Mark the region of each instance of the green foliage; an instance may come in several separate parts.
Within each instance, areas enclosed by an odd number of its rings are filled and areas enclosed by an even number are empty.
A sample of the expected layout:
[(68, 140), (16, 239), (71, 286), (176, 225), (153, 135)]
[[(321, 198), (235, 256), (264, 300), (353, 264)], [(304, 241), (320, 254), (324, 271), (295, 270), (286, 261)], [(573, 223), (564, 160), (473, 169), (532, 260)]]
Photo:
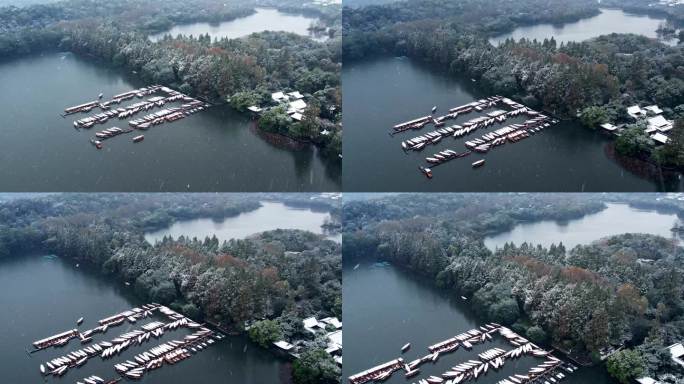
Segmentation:
[(322, 349), (313, 349), (302, 354), (299, 359), (294, 362), (293, 367), (293, 376), (295, 384), (334, 384), (338, 383), (341, 372), (339, 368), (331, 356)]
[(618, 352), (609, 357), (606, 364), (608, 372), (621, 383), (628, 384), (643, 374), (645, 369), (645, 364), (643, 358), (639, 352), (635, 350), (626, 349)]
[(262, 320), (254, 323), (249, 330), (249, 336), (251, 340), (263, 347), (267, 348), (271, 346), (273, 342), (283, 339), (283, 332), (278, 322), (274, 320)]
[(643, 154), (648, 154), (653, 150), (654, 144), (652, 139), (645, 133), (645, 127), (641, 124), (634, 124), (627, 127), (616, 140), (615, 147), (618, 153), (629, 156), (637, 156)]
[(596, 129), (600, 127), (600, 125), (609, 122), (608, 114), (605, 108), (598, 106), (591, 106), (582, 110), (580, 118), (581, 123), (587, 127), (592, 129)]
[(537, 326), (533, 326), (529, 328), (528, 327), (526, 335), (533, 342), (537, 344), (543, 344), (547, 342), (548, 336), (544, 330), (541, 327)]

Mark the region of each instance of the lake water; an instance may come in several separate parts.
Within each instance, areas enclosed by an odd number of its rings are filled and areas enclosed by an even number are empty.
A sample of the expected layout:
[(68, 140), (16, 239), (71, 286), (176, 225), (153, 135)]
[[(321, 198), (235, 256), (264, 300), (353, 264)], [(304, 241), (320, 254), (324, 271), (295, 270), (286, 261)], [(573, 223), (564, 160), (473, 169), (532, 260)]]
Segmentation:
[[(278, 229), (297, 229), (304, 230), (319, 234), (326, 234), (322, 226), (330, 216), (328, 212), (316, 211), (310, 209), (289, 207), (282, 203), (272, 202), (261, 202), (262, 206), (256, 210), (248, 212), (220, 221), (206, 218), (176, 222), (169, 228), (145, 234), (146, 240), (151, 243), (161, 240), (165, 236), (176, 238), (180, 236), (202, 239), (215, 234), (220, 241), (226, 241), (232, 239), (242, 239), (260, 232)], [(330, 240), (341, 242), (341, 234), (327, 235)]]
[(619, 204), (609, 203), (606, 209), (594, 214), (590, 214), (578, 219), (565, 222), (548, 221), (520, 224), (511, 230), (507, 232), (485, 238), (484, 243), (489, 249), (501, 248), (506, 242), (512, 242), (518, 245), (524, 242), (548, 246), (562, 242), (568, 250), (579, 244), (587, 244), (605, 237), (626, 233), (641, 233), (652, 234), (680, 241), (671, 230), (675, 224), (679, 222), (678, 215), (638, 209), (625, 204)]
[[(0, 111), (3, 115), (2, 136), (0, 143), (0, 163), (12, 165), (0, 167), (0, 189), (4, 191), (234, 191), (336, 191), (340, 189), (341, 166), (322, 159), (314, 147), (298, 151), (274, 146), (254, 132), (252, 119), (226, 106), (213, 107), (175, 122), (154, 126), (144, 132), (145, 141), (135, 144), (131, 141), (134, 132), (107, 140), (102, 150), (98, 150), (88, 142), (96, 131), (114, 126), (125, 127), (127, 121), (115, 119), (87, 130), (74, 130), (73, 121), (96, 113), (71, 115), (64, 119), (60, 115), (65, 108), (95, 99), (101, 91), (108, 100), (114, 95), (148, 85), (117, 70), (65, 53), (53, 53), (0, 63), (0, 83), (11, 92), (0, 92)], [(126, 103), (135, 103), (141, 99), (134, 98)]]
[(196, 37), (207, 33), (213, 38), (237, 38), (264, 31), (281, 31), (294, 33), (299, 35), (306, 36), (318, 41), (324, 41), (328, 38), (326, 34), (315, 34), (307, 29), (318, 19), (300, 15), (288, 14), (275, 9), (260, 8), (256, 8), (256, 13), (248, 16), (216, 24), (204, 23), (197, 23), (178, 25), (167, 31), (148, 36), (153, 41), (158, 41), (166, 35), (170, 35), (174, 37), (178, 35), (183, 35), (187, 36), (192, 35)]
[[(452, 149), (462, 153), (465, 149), (464, 142), (488, 132), (484, 129), (460, 139), (445, 138), (437, 145), (432, 145), (420, 152), (405, 153), (401, 148), (401, 141), (423, 134), (434, 129), (431, 125), (419, 131), (414, 130), (390, 137), (387, 132), (396, 124), (429, 114), (432, 106), (438, 106), (437, 115), (445, 114), (448, 109), (492, 95), (478, 89), (478, 83), (448, 76), (435, 69), (405, 58), (381, 58), (344, 66), (342, 77), (344, 85), (343, 99), (345, 110), (355, 112), (344, 115), (345, 134), (343, 139), (345, 148), (353, 148), (353, 155), (345, 156), (343, 180), (346, 191), (508, 191), (637, 191), (680, 190), (684, 188), (680, 179), (653, 181), (639, 177), (627, 171), (606, 155), (606, 147), (612, 140), (598, 132), (588, 131), (575, 122), (562, 122), (526, 140), (497, 147), (485, 155), (478, 155), (450, 161), (433, 169), (434, 178), (429, 180), (417, 169), (421, 165), (427, 165), (424, 158), (444, 149)], [(449, 122), (456, 125), (475, 117), (478, 113), (470, 113)], [(474, 170), (470, 163), (481, 158), (486, 159), (486, 166)], [(490, 130), (498, 129), (502, 125), (495, 125)]]
[[(473, 313), (468, 302), (432, 287), (430, 283), (390, 266), (378, 267), (366, 262), (354, 271), (352, 264), (356, 263), (347, 261), (343, 275), (343, 305), (345, 328), (345, 342), (343, 380), (354, 374), (401, 356), (407, 362), (428, 354), (427, 346), (482, 325)], [(408, 380), (404, 378), (403, 371), (395, 372), (387, 382), (396, 384), (416, 382), (432, 375), (438, 376), (454, 365), (477, 357), (477, 353), (492, 348), (499, 347), (509, 350), (511, 345), (496, 337), (492, 342), (477, 345), (469, 352), (460, 348), (454, 352), (442, 355), (435, 364), (427, 363), (420, 366), (421, 372)], [(478, 378), (477, 383), (493, 384), (514, 373), (521, 374), (542, 361), (529, 357), (516, 360), (509, 360), (500, 371), (490, 371), (486, 376)], [(613, 383), (602, 368), (583, 368), (567, 377), (562, 383), (574, 384), (589, 383), (602, 384)], [(399, 349), (408, 341), (413, 345), (404, 355)]]
[[(97, 320), (143, 304), (132, 295), (133, 289), (110, 281), (83, 267), (77, 268), (70, 262), (60, 259), (51, 260), (38, 256), (11, 255), (15, 260), (0, 261), (0, 304), (4, 310), (0, 312), (0, 322), (3, 326), (0, 332), (0, 358), (3, 363), (3, 383), (36, 383), (42, 381), (39, 369), (40, 364), (82, 347), (75, 339), (65, 347), (48, 349), (29, 355), (26, 351), (33, 341), (74, 328), (76, 319), (82, 316), (86, 319), (80, 329), (85, 330), (96, 326)], [(249, 342), (243, 337), (230, 336), (186, 360), (174, 365), (167, 365), (144, 376), (140, 383), (160, 383), (177, 384), (193, 382), (211, 383), (228, 382), (251, 383), (275, 383), (284, 382), (281, 378), (288, 377), (288, 362), (281, 359)], [(152, 340), (140, 346), (131, 347), (117, 357), (104, 361), (99, 358), (91, 358), (82, 368), (71, 368), (58, 382), (73, 383), (91, 375), (97, 375), (107, 380), (117, 376), (113, 366), (166, 341), (183, 337), (186, 330), (167, 332), (160, 340)], [(106, 334), (97, 334), (96, 341), (110, 340), (121, 334), (141, 327), (126, 323), (116, 327), (111, 327)]]
[(656, 32), (659, 26), (666, 21), (665, 19), (631, 14), (618, 9), (601, 9), (601, 14), (570, 23), (557, 25), (551, 24), (542, 24), (519, 27), (509, 33), (494, 37), (489, 40), (492, 44), (497, 45), (509, 38), (517, 40), (524, 38), (542, 41), (553, 36), (557, 43), (572, 41), (582, 41), (603, 35), (614, 33), (629, 33), (642, 35), (650, 38), (657, 39), (669, 45), (677, 46), (678, 38), (660, 38)]

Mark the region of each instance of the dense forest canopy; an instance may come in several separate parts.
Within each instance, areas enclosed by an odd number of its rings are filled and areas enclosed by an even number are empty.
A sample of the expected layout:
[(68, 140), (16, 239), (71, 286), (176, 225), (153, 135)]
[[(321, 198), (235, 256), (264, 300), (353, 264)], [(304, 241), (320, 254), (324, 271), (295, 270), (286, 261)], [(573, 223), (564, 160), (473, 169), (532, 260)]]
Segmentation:
[(241, 331), (250, 322), (267, 319), (275, 324), (283, 337), (305, 340), (305, 351), (319, 357), (298, 363), (326, 367), (315, 374), (338, 379), (340, 370), (328, 354), (321, 355), (314, 352), (325, 348), (325, 341), (303, 330), (302, 319), (311, 316), (341, 318), (341, 268), (340, 245), (316, 234), (299, 230), (282, 229), (256, 234), (245, 239), (220, 242), (214, 235), (202, 239), (181, 237), (176, 239), (166, 238), (153, 245), (146, 242), (143, 235), (145, 231), (163, 228), (178, 220), (202, 217), (221, 219), (257, 209), (261, 200), (274, 200), (295, 206), (329, 210), (332, 216), (330, 227), (339, 222), (339, 206), (335, 201), (311, 194), (278, 195), (270, 194), (66, 194), (17, 199), (0, 202), (0, 258), (20, 258), (32, 253), (52, 253), (79, 263), (89, 264), (116, 280), (130, 283), (139, 298), (165, 304), (197, 320), (208, 320), (230, 330)]
[(654, 199), (652, 195), (493, 194), (461, 195), (440, 194), (416, 195), (409, 194), (364, 201), (354, 201), (344, 204), (343, 258), (347, 264), (363, 260), (383, 260), (433, 279), (435, 285), (453, 293), (472, 297), (472, 308), (484, 319), (509, 325), (536, 342), (554, 346), (580, 360), (598, 360), (604, 348), (621, 347), (630, 352), (613, 355), (608, 361), (609, 371), (617, 377), (625, 373), (620, 367), (633, 360), (640, 369), (628, 372), (627, 379), (634, 379), (635, 372), (656, 377), (684, 373), (669, 357), (665, 347), (681, 341), (684, 336), (684, 249), (661, 237), (643, 234), (624, 234), (568, 249), (561, 242), (545, 247), (534, 245), (534, 238), (529, 243), (508, 244), (494, 252), (485, 247), (483, 239), (486, 234), (500, 233), (518, 223), (548, 219), (565, 220), (603, 209), (605, 202), (624, 202), (638, 207), (658, 209), (684, 216), (684, 202), (674, 199)]

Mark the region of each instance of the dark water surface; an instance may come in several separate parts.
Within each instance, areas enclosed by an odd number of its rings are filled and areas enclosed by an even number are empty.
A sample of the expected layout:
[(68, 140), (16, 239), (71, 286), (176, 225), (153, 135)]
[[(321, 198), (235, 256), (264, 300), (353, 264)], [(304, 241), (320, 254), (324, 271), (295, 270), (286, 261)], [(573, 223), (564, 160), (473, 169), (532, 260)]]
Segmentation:
[[(458, 152), (465, 152), (464, 142), (505, 125), (496, 125), (486, 130), (480, 130), (464, 138), (445, 137), (438, 145), (430, 145), (420, 152), (404, 152), (401, 148), (401, 141), (418, 136), (434, 129), (432, 124), (418, 131), (413, 130), (390, 137), (387, 132), (396, 124), (430, 114), (432, 106), (438, 106), (437, 115), (447, 114), (448, 109), (492, 95), (478, 89), (478, 83), (465, 79), (457, 79), (440, 73), (436, 70), (405, 58), (382, 58), (348, 65), (343, 69), (345, 120), (344, 146), (348, 149), (344, 161), (343, 181), (346, 191), (504, 191), (637, 191), (680, 190), (684, 187), (680, 178), (652, 181), (629, 172), (606, 154), (611, 139), (598, 132), (588, 131), (575, 122), (562, 122), (525, 140), (495, 148), (485, 155), (476, 154), (433, 167), (434, 178), (429, 181), (417, 168), (427, 164), (424, 158), (445, 149), (452, 149)], [(449, 125), (460, 124), (479, 115), (474, 112), (449, 121)], [(484, 167), (473, 169), (471, 163), (480, 158), (487, 159)], [(516, 122), (509, 119), (506, 124)]]
[(624, 204), (607, 204), (607, 208), (597, 213), (587, 215), (579, 219), (562, 222), (548, 220), (531, 223), (520, 224), (511, 230), (497, 235), (485, 238), (484, 243), (489, 249), (501, 248), (505, 243), (510, 242), (519, 245), (524, 242), (542, 245), (546, 247), (561, 242), (569, 249), (580, 244), (588, 244), (604, 237), (626, 233), (644, 233), (657, 235), (680, 242), (679, 238), (675, 237), (671, 230), (675, 224), (679, 222), (677, 215), (637, 209)]
[[(110, 316), (143, 304), (132, 293), (134, 289), (108, 281), (82, 266), (78, 268), (66, 260), (34, 256), (10, 255), (16, 260), (0, 261), (0, 305), (3, 309), (0, 313), (0, 343), (3, 347), (0, 352), (3, 370), (3, 383), (37, 383), (42, 381), (39, 369), (39, 364), (83, 347), (77, 340), (73, 340), (65, 347), (48, 349), (29, 355), (26, 351), (33, 341), (76, 327), (75, 320), (82, 316), (86, 319), (79, 329), (84, 330), (97, 326), (97, 320)], [(141, 383), (161, 383), (176, 384), (199, 383), (280, 383), (282, 377), (288, 377), (288, 363), (249, 342), (243, 337), (230, 336), (185, 360), (174, 365), (166, 365), (143, 376)], [(72, 368), (60, 379), (49, 377), (47, 382), (73, 383), (91, 375), (98, 375), (106, 380), (117, 377), (113, 365), (167, 341), (182, 338), (188, 330), (167, 331), (161, 339), (152, 339), (140, 346), (130, 347), (119, 356), (103, 361), (99, 357), (91, 358), (82, 368)], [(111, 340), (119, 335), (137, 328), (152, 320), (146, 319), (133, 324), (126, 323), (109, 329), (105, 334), (96, 334), (95, 341)], [(153, 319), (168, 321), (164, 316)]]
[(663, 18), (630, 14), (618, 9), (601, 9), (601, 14), (591, 17), (582, 19), (575, 22), (557, 25), (551, 24), (542, 24), (519, 27), (509, 33), (494, 37), (489, 41), (496, 46), (510, 37), (517, 41), (522, 38), (533, 39), (540, 41), (554, 37), (557, 43), (573, 41), (582, 41), (603, 35), (614, 33), (629, 33), (642, 35), (662, 42), (672, 46), (677, 46), (678, 38), (666, 38), (659, 36), (656, 31), (660, 25), (667, 21)]
[(222, 22), (217, 24), (203, 23), (197, 23), (178, 25), (167, 31), (148, 36), (153, 41), (158, 41), (166, 35), (176, 36), (181, 35), (189, 36), (192, 35), (196, 37), (200, 35), (209, 34), (213, 39), (218, 38), (237, 38), (264, 31), (280, 31), (289, 32), (304, 36), (308, 36), (317, 41), (325, 41), (328, 35), (322, 34), (315, 34), (308, 30), (312, 23), (316, 23), (317, 19), (301, 15), (288, 14), (275, 9), (261, 8), (256, 8), (256, 13), (248, 16), (229, 21)]
[[(250, 119), (226, 106), (216, 106), (175, 122), (154, 126), (144, 132), (145, 141), (135, 144), (130, 141), (136, 132), (105, 140), (103, 150), (98, 150), (88, 142), (96, 131), (114, 126), (127, 127), (127, 120), (110, 119), (106, 124), (97, 125), (89, 130), (75, 130), (72, 124), (74, 120), (97, 113), (71, 115), (65, 119), (60, 116), (65, 107), (77, 105), (94, 100), (101, 91), (106, 101), (116, 94), (148, 85), (104, 65), (85, 60), (69, 53), (54, 53), (0, 63), (0, 82), (7, 91), (0, 93), (0, 111), (2, 115), (0, 153), (0, 189), (4, 191), (299, 191), (336, 191), (340, 189), (341, 166), (325, 163), (314, 148), (296, 151), (273, 146), (255, 133)], [(140, 100), (136, 98), (126, 103), (134, 103)], [(134, 116), (141, 117), (146, 113), (142, 112)]]
[[(171, 227), (145, 234), (146, 240), (151, 243), (161, 240), (165, 236), (176, 238), (180, 236), (202, 239), (208, 236), (216, 235), (220, 242), (232, 239), (242, 239), (257, 233), (278, 229), (298, 229), (320, 234), (326, 234), (322, 226), (330, 216), (329, 212), (315, 210), (308, 208), (294, 208), (278, 202), (262, 202), (262, 207), (250, 212), (246, 212), (234, 217), (230, 217), (221, 221), (205, 218), (175, 222)], [(326, 236), (332, 240), (341, 242), (341, 234)]]
[[(343, 308), (345, 319), (345, 343), (343, 380), (354, 374), (401, 356), (407, 362), (428, 354), (428, 346), (484, 324), (477, 319), (467, 301), (433, 288), (428, 282), (390, 266), (382, 267), (363, 262), (355, 271), (352, 264), (344, 267)], [(409, 379), (404, 378), (403, 371), (396, 372), (385, 382), (394, 384), (412, 383), (432, 375), (438, 376), (453, 366), (470, 359), (477, 358), (477, 354), (491, 348), (500, 347), (508, 350), (513, 347), (501, 337), (495, 337), (492, 342), (476, 345), (470, 352), (461, 349), (441, 356), (435, 364), (427, 363), (420, 366), (421, 373)], [(503, 369), (479, 377), (476, 382), (484, 384), (493, 384), (514, 373), (523, 374), (533, 365), (538, 364), (542, 361), (529, 356), (520, 359), (507, 361)], [(604, 384), (613, 383), (601, 367), (582, 368), (561, 382), (570, 384)], [(403, 354), (399, 350), (407, 342), (412, 344), (410, 350)]]

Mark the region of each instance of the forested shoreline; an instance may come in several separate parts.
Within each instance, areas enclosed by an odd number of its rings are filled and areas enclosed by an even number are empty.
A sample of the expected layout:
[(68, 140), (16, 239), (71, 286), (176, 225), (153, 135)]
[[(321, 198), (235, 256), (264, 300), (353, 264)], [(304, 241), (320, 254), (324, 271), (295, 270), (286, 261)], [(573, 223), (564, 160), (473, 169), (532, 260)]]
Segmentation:
[[(684, 119), (684, 57), (681, 50), (641, 36), (625, 34), (610, 34), (582, 42), (558, 43), (552, 38), (541, 41), (523, 39), (516, 41), (509, 39), (497, 46), (490, 44), (489, 38), (525, 25), (541, 23), (562, 24), (598, 14), (600, 5), (594, 1), (527, 0), (518, 2), (478, 1), (474, 0), (446, 3), (436, 0), (419, 0), (382, 5), (343, 9), (344, 32), (343, 49), (345, 61), (352, 62), (374, 56), (407, 56), (415, 60), (429, 63), (453, 76), (474, 80), (484, 90), (516, 99), (527, 105), (566, 119), (578, 119), (592, 129), (598, 129), (601, 123), (631, 123), (626, 108), (632, 105), (659, 105), (668, 119), (679, 121)], [(627, 137), (615, 146), (622, 155), (642, 158), (659, 165), (682, 169), (684, 165), (681, 137), (684, 130), (680, 121), (672, 132), (673, 141), (655, 150), (653, 142), (643, 131), (643, 127), (629, 127)]]
[[(388, 261), (414, 274), (424, 275), (437, 287), (456, 297), (467, 296), (477, 314), (485, 321), (495, 321), (507, 325), (536, 342), (554, 346), (578, 360), (599, 362), (599, 356), (613, 348), (625, 348), (607, 359), (607, 370), (623, 383), (641, 376), (656, 377), (682, 373), (681, 368), (672, 362), (664, 348), (684, 338), (684, 283), (681, 263), (684, 258), (684, 249), (661, 237), (642, 234), (627, 234), (609, 237), (596, 242), (567, 249), (561, 244), (544, 247), (530, 243), (508, 244), (492, 253), (483, 242), (485, 235), (499, 233), (518, 223), (533, 220), (566, 220), (601, 210), (605, 202), (616, 200), (631, 204), (660, 205), (645, 195), (629, 197), (593, 195), (586, 198), (570, 195), (456, 195), (416, 196), (411, 194), (367, 201), (355, 201), (344, 204), (343, 263), (350, 265), (363, 261)], [(660, 209), (677, 210), (682, 217), (682, 202), (667, 200)]]
[[(245, 239), (221, 242), (214, 236), (203, 239), (167, 238), (153, 245), (146, 242), (143, 235), (145, 231), (162, 228), (177, 220), (201, 217), (223, 218), (254, 210), (260, 206), (259, 199), (274, 198), (270, 195), (138, 194), (105, 194), (91, 195), (69, 194), (16, 200), (0, 203), (0, 259), (22, 257), (34, 253), (54, 254), (74, 262), (90, 265), (116, 281), (129, 283), (139, 298), (167, 305), (198, 321), (210, 321), (232, 332), (242, 332), (247, 324), (265, 319), (276, 325), (280, 336), (305, 340), (305, 358), (294, 363), (295, 381), (302, 384), (316, 379), (322, 382), (338, 382), (340, 370), (330, 355), (317, 353), (325, 348), (325, 340), (314, 336), (303, 329), (302, 319), (311, 316), (335, 316), (341, 318), (341, 268), (340, 245), (313, 233), (297, 230), (277, 230), (260, 233)], [(283, 202), (306, 205), (312, 195), (305, 194)], [(310, 206), (319, 208), (336, 206), (331, 202), (318, 201)]]
[[(283, 113), (288, 122), (276, 126), (259, 124), (260, 128), (321, 147), (328, 161), (338, 162), (341, 151), (341, 103), (339, 73), (341, 66), (341, 24), (339, 8), (305, 6), (295, 1), (244, 2), (229, 5), (213, 0), (202, 0), (141, 3), (128, 0), (115, 0), (104, 5), (90, 0), (66, 0), (61, 2), (17, 8), (12, 6), (0, 8), (0, 57), (7, 59), (45, 51), (66, 50), (96, 58), (106, 64), (132, 72), (146, 82), (162, 84), (221, 105), (230, 100), (248, 100), (254, 103), (269, 101), (271, 93), (281, 90), (299, 91), (310, 99), (303, 122), (293, 122)], [(319, 24), (310, 27), (327, 30), (330, 39), (324, 43), (290, 33), (264, 32), (237, 39), (212, 39), (207, 35), (173, 37), (167, 36), (157, 43), (148, 39), (148, 34), (167, 30), (174, 25), (193, 22), (211, 22), (228, 21), (253, 14), (257, 6), (270, 7), (290, 13), (304, 14), (319, 18)], [(245, 112), (240, 103), (231, 102), (235, 109)]]

